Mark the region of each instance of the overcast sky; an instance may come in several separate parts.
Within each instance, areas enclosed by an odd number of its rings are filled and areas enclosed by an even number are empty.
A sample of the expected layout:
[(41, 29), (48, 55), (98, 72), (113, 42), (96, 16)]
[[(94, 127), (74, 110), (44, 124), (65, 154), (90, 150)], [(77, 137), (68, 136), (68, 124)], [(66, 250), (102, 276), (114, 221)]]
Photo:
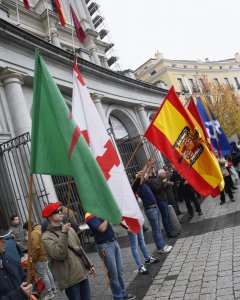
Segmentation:
[(135, 69), (154, 55), (157, 50), (163, 53), (165, 58), (174, 59), (191, 59), (195, 60), (208, 58), (214, 60), (232, 58), (236, 52), (240, 52), (240, 0), (203, 0), (199, 1), (195, 0), (98, 0), (107, 25), (115, 43), (118, 54), (120, 58), (120, 64), (123, 69)]

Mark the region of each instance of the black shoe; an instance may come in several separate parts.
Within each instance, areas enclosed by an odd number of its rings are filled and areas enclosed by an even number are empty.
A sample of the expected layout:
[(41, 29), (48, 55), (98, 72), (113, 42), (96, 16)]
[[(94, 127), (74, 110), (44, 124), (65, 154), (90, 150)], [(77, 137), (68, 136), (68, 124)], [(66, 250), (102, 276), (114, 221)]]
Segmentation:
[(143, 227), (143, 232), (145, 232), (149, 230), (149, 228), (147, 226), (143, 225), (142, 229)]
[(178, 234), (174, 232), (174, 233), (167, 234), (167, 237), (172, 238), (174, 238), (178, 236)]
[(177, 211), (176, 213), (177, 217), (179, 215), (185, 214), (183, 212), (179, 211)]
[(233, 199), (232, 197), (231, 202), (235, 202), (234, 197)]
[(149, 264), (154, 263), (152, 264), (157, 263), (159, 262), (159, 259), (157, 259), (152, 256), (150, 258), (146, 259), (145, 260), (145, 264)]
[(237, 187), (233, 186), (232, 189), (234, 190), (239, 189)]
[(221, 201), (220, 204), (221, 205), (225, 204), (225, 201)]
[(200, 216), (204, 214), (200, 211), (201, 212), (198, 212), (199, 217)]

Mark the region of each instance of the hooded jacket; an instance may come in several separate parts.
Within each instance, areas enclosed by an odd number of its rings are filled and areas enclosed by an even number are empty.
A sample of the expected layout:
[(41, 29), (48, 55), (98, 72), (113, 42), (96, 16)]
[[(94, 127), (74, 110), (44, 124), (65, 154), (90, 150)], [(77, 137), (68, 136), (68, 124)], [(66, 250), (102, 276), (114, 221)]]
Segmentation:
[[(50, 264), (51, 270), (59, 286), (60, 290), (62, 290), (74, 285), (86, 279), (87, 279), (87, 271), (84, 266), (80, 258), (72, 251), (68, 248), (68, 244), (76, 250), (81, 248), (80, 240), (75, 232), (71, 227), (68, 234), (62, 233), (62, 226), (53, 226), (49, 224), (48, 228), (43, 234), (42, 238), (43, 242)], [(59, 236), (56, 236), (52, 231), (53, 231)]]

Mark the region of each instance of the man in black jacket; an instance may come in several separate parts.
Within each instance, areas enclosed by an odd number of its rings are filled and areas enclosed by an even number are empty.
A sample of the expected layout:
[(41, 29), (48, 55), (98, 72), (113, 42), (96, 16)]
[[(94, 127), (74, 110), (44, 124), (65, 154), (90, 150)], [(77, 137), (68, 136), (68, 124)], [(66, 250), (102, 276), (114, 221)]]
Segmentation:
[(32, 284), (27, 285), (26, 280), (26, 276), (20, 264), (16, 262), (9, 257), (5, 255), (6, 248), (5, 237), (11, 233), (11, 231), (5, 232), (0, 228), (0, 300), (27, 300), (31, 296), (32, 292)]

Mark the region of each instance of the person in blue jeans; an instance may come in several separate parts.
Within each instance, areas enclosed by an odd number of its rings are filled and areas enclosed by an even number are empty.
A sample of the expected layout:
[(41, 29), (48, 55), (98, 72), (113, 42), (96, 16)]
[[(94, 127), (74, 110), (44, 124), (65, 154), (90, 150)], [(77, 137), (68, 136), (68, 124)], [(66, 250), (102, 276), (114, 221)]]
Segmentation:
[(144, 167), (144, 169), (136, 174), (136, 179), (134, 183), (132, 184), (132, 188), (135, 194), (139, 194), (137, 195), (141, 198), (145, 212), (145, 213), (150, 223), (152, 230), (153, 238), (154, 240), (159, 253), (168, 253), (172, 250), (172, 246), (167, 245), (164, 240), (162, 236), (160, 224), (160, 212), (158, 208), (156, 199), (150, 187), (146, 184), (146, 180), (145, 180), (148, 176), (148, 171), (149, 173), (152, 168), (152, 166), (151, 162), (147, 165), (146, 166), (146, 171)]
[(145, 260), (145, 264), (155, 263), (159, 262), (159, 260), (150, 255), (150, 253), (145, 243), (143, 232), (143, 230), (141, 229), (138, 234), (135, 234), (130, 231), (128, 231), (128, 233), (130, 240), (131, 251), (134, 259), (138, 267), (138, 270), (140, 274), (149, 274), (149, 272), (145, 267), (140, 256), (138, 252), (138, 245), (141, 250), (143, 254)]
[(169, 238), (176, 237), (177, 235), (178, 234), (174, 232), (172, 225), (170, 221), (168, 204), (167, 195), (166, 195), (164, 187), (165, 183), (152, 172), (147, 181), (147, 184), (151, 189), (157, 201), (157, 204), (162, 218), (162, 222), (166, 233)]
[(98, 253), (104, 264), (108, 272), (109, 282), (110, 280), (110, 286), (114, 300), (121, 300), (125, 299), (132, 300), (136, 298), (136, 296), (126, 292), (126, 291), (123, 279), (123, 265), (121, 253), (119, 245), (115, 237), (115, 234), (112, 227), (107, 220), (103, 220), (89, 213), (86, 213), (85, 220), (92, 232), (94, 236)]

